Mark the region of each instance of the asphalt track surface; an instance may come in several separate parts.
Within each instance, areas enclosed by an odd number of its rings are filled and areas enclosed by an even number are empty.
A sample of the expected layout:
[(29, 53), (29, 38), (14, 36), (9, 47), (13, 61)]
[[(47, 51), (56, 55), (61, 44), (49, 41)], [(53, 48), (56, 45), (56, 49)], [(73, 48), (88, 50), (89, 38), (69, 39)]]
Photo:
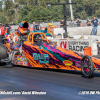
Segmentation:
[[(0, 100), (100, 100), (100, 94), (88, 95), (87, 94), (81, 95), (78, 94), (80, 90), (81, 91), (100, 91), (100, 75), (98, 74), (94, 74), (94, 77), (90, 79), (85, 78), (83, 77), (81, 72), (63, 71), (47, 70), (43, 69), (29, 68), (17, 66), (13, 67), (15, 66), (12, 67), (12, 65), (7, 65), (5, 66), (0, 66)], [(45, 91), (46, 93), (46, 95), (32, 95), (34, 94), (28, 95), (21, 95), (23, 94), (17, 95), (5, 95), (1, 94), (1, 91), (12, 91), (16, 92), (23, 91)]]

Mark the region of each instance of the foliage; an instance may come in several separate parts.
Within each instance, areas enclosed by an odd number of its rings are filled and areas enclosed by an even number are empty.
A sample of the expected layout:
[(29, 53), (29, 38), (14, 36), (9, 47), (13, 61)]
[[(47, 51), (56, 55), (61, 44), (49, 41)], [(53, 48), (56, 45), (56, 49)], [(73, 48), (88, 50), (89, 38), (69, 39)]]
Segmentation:
[(2, 8), (2, 1), (0, 1), (0, 11)]
[(6, 21), (6, 17), (3, 15), (1, 15), (0, 18), (0, 23), (4, 24)]
[[(9, 23), (15, 22), (16, 24), (24, 20), (25, 20), (31, 23), (31, 22), (36, 21), (36, 22), (47, 21), (53, 21), (60, 20), (64, 17), (63, 12), (64, 14), (63, 10), (63, 6), (59, 5), (55, 6), (50, 6), (49, 9), (46, 3), (58, 3), (58, 0), (2, 0), (5, 6), (4, 7), (1, 11), (0, 9), (0, 21), (3, 21), (4, 24), (6, 21)], [(90, 18), (94, 16), (99, 17), (100, 17), (100, 0), (72, 0), (72, 3), (76, 3), (78, 4), (73, 4), (73, 14), (75, 19), (81, 18), (79, 19), (86, 18)], [(67, 20), (70, 20), (70, 6), (68, 5), (66, 5)], [(60, 3), (69, 3), (69, 0), (60, 0)], [(1, 3), (0, 1), (0, 5), (1, 7)]]

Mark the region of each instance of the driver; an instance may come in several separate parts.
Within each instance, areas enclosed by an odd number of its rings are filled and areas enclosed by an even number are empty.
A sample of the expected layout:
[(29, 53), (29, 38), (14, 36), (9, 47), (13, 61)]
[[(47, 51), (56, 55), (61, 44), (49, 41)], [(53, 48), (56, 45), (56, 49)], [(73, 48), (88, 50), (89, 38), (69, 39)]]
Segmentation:
[(37, 45), (41, 45), (42, 43), (42, 38), (40, 34), (35, 34), (33, 38), (34, 39), (34, 43), (32, 44)]

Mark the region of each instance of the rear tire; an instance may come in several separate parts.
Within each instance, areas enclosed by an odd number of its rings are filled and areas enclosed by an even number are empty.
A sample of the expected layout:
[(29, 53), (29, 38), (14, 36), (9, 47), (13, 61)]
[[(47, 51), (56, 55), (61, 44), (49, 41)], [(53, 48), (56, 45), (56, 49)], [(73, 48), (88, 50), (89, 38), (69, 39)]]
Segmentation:
[(1, 62), (1, 59), (6, 59), (8, 57), (7, 50), (7, 48), (3, 45), (5, 44), (0, 43), (0, 65), (6, 65), (6, 63), (5, 62)]
[(6, 65), (6, 63), (4, 62), (0, 62), (0, 66)]
[(93, 75), (94, 68), (93, 63), (91, 59), (88, 55), (86, 55), (82, 57), (81, 62), (81, 70), (83, 74), (86, 78), (91, 78)]

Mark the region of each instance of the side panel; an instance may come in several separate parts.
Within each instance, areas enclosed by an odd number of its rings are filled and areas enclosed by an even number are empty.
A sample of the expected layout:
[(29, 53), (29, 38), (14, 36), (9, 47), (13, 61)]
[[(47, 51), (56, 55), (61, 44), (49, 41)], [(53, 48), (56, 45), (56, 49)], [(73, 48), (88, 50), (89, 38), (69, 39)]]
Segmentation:
[(72, 70), (76, 70), (81, 71), (80, 64), (81, 57), (83, 56), (83, 55), (76, 53), (72, 51), (63, 49), (52, 45), (48, 45), (44, 44), (41, 46), (40, 47), (34, 46), (30, 44), (25, 44), (24, 43), (23, 48), (26, 58), (27, 59), (29, 64), (33, 67), (47, 68), (58, 69)]

